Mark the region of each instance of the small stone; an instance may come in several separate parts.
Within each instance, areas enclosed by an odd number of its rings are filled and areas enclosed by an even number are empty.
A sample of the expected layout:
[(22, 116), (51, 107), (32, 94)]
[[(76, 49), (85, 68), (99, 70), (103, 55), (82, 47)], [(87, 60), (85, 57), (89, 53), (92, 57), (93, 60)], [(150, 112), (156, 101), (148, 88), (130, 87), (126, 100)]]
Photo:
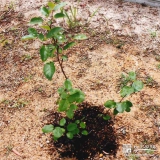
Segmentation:
[(48, 141), (47, 139), (46, 143), (50, 143), (49, 139)]

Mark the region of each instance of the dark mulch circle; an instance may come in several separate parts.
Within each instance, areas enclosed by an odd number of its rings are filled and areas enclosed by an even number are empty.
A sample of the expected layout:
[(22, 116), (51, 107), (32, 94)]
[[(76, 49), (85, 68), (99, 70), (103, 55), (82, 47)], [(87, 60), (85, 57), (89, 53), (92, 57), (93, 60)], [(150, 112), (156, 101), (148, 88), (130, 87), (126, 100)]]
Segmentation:
[[(78, 160), (85, 160), (94, 158), (96, 154), (107, 153), (107, 154), (115, 156), (118, 148), (118, 145), (116, 139), (116, 135), (113, 126), (113, 121), (111, 120), (105, 121), (102, 116), (103, 112), (103, 108), (100, 106), (92, 106), (86, 103), (81, 105), (80, 105), (78, 110), (75, 113), (75, 119), (69, 120), (71, 119), (67, 119), (67, 123), (73, 122), (78, 119), (78, 120), (83, 119), (83, 122), (86, 122), (87, 130), (90, 133), (86, 136), (83, 135), (74, 137), (72, 140), (68, 139), (66, 136), (62, 137), (56, 142), (54, 142), (54, 145), (57, 150), (63, 159), (64, 157), (71, 158), (75, 158)], [(55, 127), (61, 117), (59, 114), (55, 113), (55, 120), (53, 123)]]

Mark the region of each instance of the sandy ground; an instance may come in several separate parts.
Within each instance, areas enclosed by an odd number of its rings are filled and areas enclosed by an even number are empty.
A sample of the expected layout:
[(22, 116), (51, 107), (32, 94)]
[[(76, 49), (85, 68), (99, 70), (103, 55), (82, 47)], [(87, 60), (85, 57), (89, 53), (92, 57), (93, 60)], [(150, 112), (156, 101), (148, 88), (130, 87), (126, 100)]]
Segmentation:
[[(130, 144), (133, 146), (149, 145), (157, 149), (152, 155), (148, 154), (139, 156), (140, 159), (153, 159), (159, 156), (160, 150), (160, 144), (159, 140), (160, 132), (158, 129), (160, 126), (160, 92), (159, 88), (160, 84), (160, 71), (158, 67), (160, 59), (159, 51), (160, 45), (160, 8), (144, 7), (139, 4), (118, 1), (81, 1), (80, 3), (69, 0), (67, 4), (78, 5), (79, 12), (78, 16), (84, 24), (96, 9), (100, 8), (96, 14), (91, 20), (90, 29), (86, 29), (86, 32), (89, 37), (87, 41), (70, 51), (69, 61), (64, 64), (67, 74), (73, 82), (74, 86), (82, 89), (86, 95), (86, 101), (96, 105), (102, 105), (108, 99), (120, 100), (119, 90), (120, 78), (122, 73), (127, 73), (131, 71), (139, 72), (138, 77), (145, 82), (145, 88), (140, 92), (127, 98), (134, 103), (133, 112), (118, 115), (115, 120), (115, 128), (117, 132), (117, 136), (120, 147), (117, 154), (117, 160), (126, 159), (123, 153), (123, 144)], [(1, 108), (0, 117), (0, 159), (5, 160), (58, 160), (58, 154), (55, 149), (51, 155), (48, 152), (51, 140), (49, 136), (42, 134), (41, 129), (46, 122), (45, 118), (52, 111), (56, 109), (56, 101), (58, 96), (56, 92), (58, 88), (62, 85), (64, 78), (59, 69), (58, 64), (56, 64), (57, 72), (54, 76), (51, 82), (45, 79), (42, 73), (42, 63), (38, 55), (39, 42), (22, 42), (21, 37), (26, 34), (27, 27), (29, 19), (36, 15), (40, 15), (38, 10), (42, 3), (40, 0), (32, 1), (27, 1), (16, 1), (12, 3), (8, 1), (2, 1), (1, 6), (1, 15), (5, 14), (9, 15), (5, 21), (0, 19), (0, 39), (7, 40), (7, 45), (1, 41), (0, 46), (0, 110)], [(103, 159), (109, 160), (107, 155), (103, 153)], [(17, 151), (20, 155), (14, 154), (13, 149)], [(9, 4), (13, 6), (8, 8)]]

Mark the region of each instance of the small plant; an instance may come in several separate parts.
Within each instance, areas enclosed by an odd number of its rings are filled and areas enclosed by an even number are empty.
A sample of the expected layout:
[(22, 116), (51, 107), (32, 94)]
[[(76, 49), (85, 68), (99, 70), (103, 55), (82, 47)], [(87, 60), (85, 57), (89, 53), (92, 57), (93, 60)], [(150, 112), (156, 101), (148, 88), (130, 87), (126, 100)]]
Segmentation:
[(66, 138), (73, 139), (74, 136), (80, 136), (80, 134), (83, 135), (88, 135), (88, 131), (86, 130), (86, 126), (85, 122), (81, 121), (82, 120), (77, 120), (73, 123), (66, 124), (68, 123), (65, 122), (67, 122), (65, 118), (62, 118), (59, 122), (59, 126), (55, 127), (52, 125), (45, 125), (42, 129), (43, 132), (46, 133), (52, 133), (53, 135), (53, 139), (55, 140), (59, 140), (57, 139), (65, 135), (68, 137)]
[(12, 144), (8, 144), (8, 146), (6, 146), (6, 154), (5, 152), (6, 156), (9, 156), (10, 152), (11, 153), (14, 146)]
[[(46, 125), (42, 128), (43, 133), (53, 133), (53, 140), (58, 140), (60, 137), (65, 136), (70, 139), (74, 138), (76, 136), (87, 135), (89, 134), (87, 130), (87, 123), (83, 122), (83, 118), (79, 120), (74, 117), (75, 112), (78, 108), (78, 105), (83, 102), (85, 98), (85, 94), (80, 90), (73, 87), (71, 81), (68, 77), (63, 67), (63, 62), (67, 61), (68, 57), (64, 51), (71, 48), (76, 44), (75, 40), (84, 40), (88, 38), (83, 34), (79, 34), (71, 36), (67, 35), (67, 34), (63, 28), (59, 26), (55, 26), (54, 19), (63, 18), (67, 15), (63, 8), (67, 4), (63, 2), (56, 4), (52, 2), (48, 2), (47, 6), (41, 7), (41, 12), (46, 18), (39, 17), (35, 17), (30, 20), (30, 25), (36, 25), (37, 29), (39, 26), (43, 31), (35, 29), (36, 28), (31, 27), (28, 28), (28, 35), (22, 37), (22, 40), (38, 39), (42, 41), (42, 45), (39, 51), (41, 60), (44, 62), (43, 72), (45, 77), (51, 81), (53, 76), (56, 71), (55, 63), (58, 63), (63, 74), (65, 79), (63, 86), (58, 89), (59, 97), (57, 101), (58, 107), (58, 112), (65, 112), (66, 118), (61, 119), (58, 124), (54, 125), (50, 124)], [(123, 86), (120, 92), (122, 99), (120, 102), (116, 102), (113, 100), (109, 100), (104, 104), (105, 108), (114, 109), (114, 115), (121, 113), (125, 112), (130, 112), (132, 106), (131, 102), (127, 100), (122, 102), (125, 97), (133, 93), (140, 91), (143, 87), (143, 82), (136, 80), (136, 72), (129, 72), (129, 76)], [(103, 114), (98, 116), (102, 117), (104, 120), (108, 120), (111, 118), (108, 114)], [(68, 119), (75, 120), (69, 123)], [(74, 12), (73, 17), (76, 15)]]
[(135, 154), (131, 154), (131, 156), (130, 154), (127, 160), (139, 160), (140, 157), (139, 156)]
[(23, 81), (24, 79), (24, 83), (25, 82), (31, 81), (30, 80), (34, 77), (31, 75), (27, 75), (29, 76), (24, 77)]
[(26, 104), (27, 106), (29, 102), (26, 100), (22, 99), (12, 100), (5, 99), (1, 101), (0, 104), (2, 104), (6, 106), (9, 106), (9, 108), (21, 108), (26, 106)]
[[(75, 45), (74, 39), (75, 40), (80, 40), (87, 39), (86, 35), (81, 34), (75, 35), (72, 37), (68, 38), (68, 37), (65, 33), (63, 28), (58, 26), (59, 27), (55, 26), (54, 25), (52, 21), (47, 21), (45, 22), (42, 17), (35, 17), (31, 19), (30, 24), (37, 25), (46, 31), (40, 33), (34, 28), (28, 28), (29, 35), (22, 37), (23, 40), (33, 39), (37, 38), (41, 40), (43, 44), (40, 49), (40, 56), (42, 61), (45, 62), (43, 69), (43, 72), (45, 76), (48, 80), (52, 80), (52, 78), (56, 70), (55, 65), (56, 58), (60, 66), (62, 72), (66, 80), (65, 79), (64, 85), (60, 88), (58, 90), (59, 95), (58, 104), (59, 105), (58, 110), (60, 112), (65, 112), (68, 118), (72, 119), (74, 115), (75, 110), (79, 109), (78, 108), (78, 104), (84, 101), (85, 96), (83, 92), (80, 90), (72, 87), (72, 83), (68, 78), (63, 68), (63, 62), (67, 60), (68, 57), (62, 52), (70, 48)], [(61, 18), (65, 16), (62, 7), (67, 4), (63, 3), (56, 4), (52, 2), (49, 2), (47, 7), (42, 7), (41, 9), (41, 13), (47, 17), (51, 16), (51, 19), (56, 18)], [(60, 122), (59, 127), (55, 127), (50, 125), (48, 127), (48, 125), (43, 128), (43, 132), (47, 132), (48, 133), (52, 128), (54, 135), (54, 139), (56, 140), (61, 137), (64, 133), (65, 132), (65, 128), (66, 127), (62, 128), (62, 123), (66, 119), (62, 119)], [(66, 133), (67, 137), (71, 139), (74, 135), (79, 133), (80, 129), (78, 128), (82, 128), (84, 129), (84, 127), (82, 127), (83, 122), (80, 122), (79, 126), (77, 123), (67, 124), (66, 128), (68, 132)], [(88, 132), (85, 130), (82, 130), (81, 134), (86, 135)], [(60, 10), (60, 12), (53, 15), (54, 11), (58, 11), (56, 10)], [(46, 42), (50, 39), (51, 44), (46, 44)], [(73, 132), (71, 132), (72, 130), (73, 128)], [(69, 128), (71, 127), (72, 129)]]
[(136, 81), (136, 73), (134, 72), (130, 72), (127, 74), (121, 74), (120, 85), (121, 89), (125, 86), (130, 83), (131, 84), (135, 79)]
[(151, 38), (155, 38), (157, 35), (156, 31), (152, 31), (151, 34), (150, 32)]
[(145, 76), (144, 83), (147, 85), (145, 86), (150, 86), (151, 87), (157, 85), (157, 83), (151, 76), (147, 76), (146, 78)]
[(65, 16), (66, 15), (68, 27), (71, 29), (80, 25), (78, 18), (77, 20), (78, 9), (75, 7), (70, 7), (70, 16), (68, 12), (64, 11)]
[(154, 154), (155, 150), (151, 149), (146, 149), (146, 153), (149, 154)]
[(124, 111), (129, 112), (131, 111), (131, 107), (133, 106), (131, 102), (127, 100), (122, 102), (123, 99), (127, 96), (136, 92), (138, 92), (143, 89), (144, 84), (143, 83), (143, 82), (136, 79), (136, 73), (134, 72), (129, 72), (128, 76), (123, 75), (124, 81), (122, 82), (124, 82), (120, 92), (120, 94), (122, 98), (120, 102), (116, 102), (113, 100), (109, 100), (106, 102), (105, 102), (104, 106), (107, 108), (114, 109), (113, 114), (115, 115), (119, 113), (123, 113)]
[(157, 69), (160, 69), (160, 64), (158, 64), (157, 67)]
[(22, 61), (28, 61), (32, 59), (34, 57), (30, 56), (32, 55), (26, 54), (22, 56)]
[(87, 22), (87, 24), (90, 24), (91, 20), (96, 14), (100, 9), (100, 7), (98, 7), (91, 15)]

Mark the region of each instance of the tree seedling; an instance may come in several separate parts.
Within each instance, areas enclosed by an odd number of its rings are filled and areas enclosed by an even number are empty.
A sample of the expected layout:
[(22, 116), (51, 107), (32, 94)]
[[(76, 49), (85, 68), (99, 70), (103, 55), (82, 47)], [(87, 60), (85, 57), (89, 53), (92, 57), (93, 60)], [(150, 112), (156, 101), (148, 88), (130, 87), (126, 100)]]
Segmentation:
[[(68, 122), (67, 119), (77, 119), (74, 116), (75, 111), (78, 109), (78, 105), (83, 102), (85, 98), (85, 94), (79, 89), (73, 88), (71, 80), (67, 76), (63, 67), (63, 62), (67, 61), (68, 57), (64, 51), (71, 48), (75, 45), (77, 40), (84, 40), (88, 38), (83, 34), (79, 34), (71, 36), (67, 35), (64, 28), (55, 25), (54, 20), (60, 18), (65, 18), (66, 15), (63, 8), (67, 4), (64, 2), (56, 4), (52, 2), (48, 2), (47, 6), (42, 6), (40, 11), (46, 18), (40, 17), (33, 17), (30, 21), (30, 25), (36, 25), (36, 28), (30, 27), (28, 29), (29, 34), (22, 37), (22, 40), (29, 40), (38, 39), (42, 42), (42, 46), (41, 46), (39, 51), (41, 60), (44, 62), (43, 73), (46, 78), (51, 81), (53, 76), (56, 71), (55, 63), (59, 62), (58, 63), (63, 74), (65, 79), (63, 86), (58, 89), (59, 97), (57, 101), (58, 107), (58, 112), (64, 112), (67, 118), (62, 118), (57, 125), (51, 125), (53, 124), (45, 125), (42, 129), (43, 133), (53, 133), (53, 140), (58, 140), (60, 137), (65, 136), (70, 139), (74, 138), (75, 136), (84, 135), (88, 135), (87, 124), (81, 120), (76, 120), (73, 122)], [(123, 113), (125, 111), (130, 112), (132, 106), (131, 102), (127, 100), (122, 102), (125, 97), (139, 91), (143, 88), (143, 84), (140, 80), (136, 80), (136, 76), (135, 72), (130, 72), (128, 76), (127, 81), (120, 91), (122, 98), (121, 102), (116, 102), (113, 100), (109, 100), (104, 104), (105, 108), (114, 109), (113, 113), (115, 115), (119, 113)], [(109, 120), (111, 116), (107, 115), (102, 115), (104, 120)], [(38, 27), (44, 30), (37, 30)]]
[[(52, 80), (52, 78), (56, 70), (55, 63), (55, 58), (57, 59), (60, 66), (62, 72), (66, 80), (65, 79), (64, 85), (60, 88), (58, 90), (59, 95), (58, 104), (58, 111), (61, 112), (65, 112), (67, 117), (71, 120), (74, 116), (74, 112), (78, 109), (78, 104), (83, 102), (85, 98), (85, 97), (84, 93), (80, 90), (72, 87), (72, 83), (68, 78), (63, 68), (63, 62), (67, 60), (69, 58), (63, 52), (68, 49), (74, 46), (76, 42), (74, 41), (77, 40), (82, 40), (87, 39), (86, 35), (82, 34), (74, 35), (73, 37), (67, 38), (68, 37), (65, 33), (64, 29), (61, 27), (53, 25), (53, 21), (48, 20), (49, 15), (51, 19), (56, 18), (54, 19), (65, 17), (65, 15), (62, 8), (67, 4), (63, 2), (56, 5), (56, 4), (52, 2), (48, 2), (48, 6), (42, 7), (41, 9), (41, 13), (46, 17), (46, 21), (41, 17), (35, 17), (30, 20), (30, 24), (32, 25), (36, 25), (43, 29), (45, 31), (39, 32), (34, 28), (30, 27), (28, 28), (28, 32), (29, 34), (23, 37), (22, 36), (22, 40), (38, 39), (42, 41), (42, 45), (40, 48), (40, 56), (41, 60), (45, 63), (43, 68), (43, 72), (45, 76), (48, 80)], [(45, 133), (53, 132), (54, 138), (56, 140), (59, 138), (66, 132), (66, 136), (71, 139), (72, 139), (74, 135), (79, 134), (80, 131), (82, 135), (86, 135), (89, 133), (85, 130), (85, 126), (86, 126), (84, 122), (80, 122), (78, 125), (75, 121), (75, 123), (71, 123), (66, 126), (66, 122), (64, 118), (60, 122), (58, 127), (54, 127), (53, 125), (48, 125), (46, 126), (41, 130)], [(54, 12), (60, 10), (60, 12), (54, 14)], [(81, 132), (80, 128), (84, 129)], [(50, 44), (47, 43), (50, 42)]]
[(143, 82), (136, 79), (136, 73), (134, 72), (130, 72), (129, 71), (128, 76), (124, 76), (125, 81), (124, 82), (120, 92), (120, 94), (122, 98), (120, 102), (115, 102), (114, 100), (110, 100), (106, 101), (104, 105), (105, 107), (110, 109), (114, 109), (113, 112), (114, 115), (117, 115), (119, 113), (123, 113), (124, 111), (129, 112), (131, 111), (131, 107), (134, 105), (129, 101), (127, 100), (122, 102), (123, 99), (129, 95), (133, 94), (134, 93), (138, 92), (142, 90), (144, 85)]

